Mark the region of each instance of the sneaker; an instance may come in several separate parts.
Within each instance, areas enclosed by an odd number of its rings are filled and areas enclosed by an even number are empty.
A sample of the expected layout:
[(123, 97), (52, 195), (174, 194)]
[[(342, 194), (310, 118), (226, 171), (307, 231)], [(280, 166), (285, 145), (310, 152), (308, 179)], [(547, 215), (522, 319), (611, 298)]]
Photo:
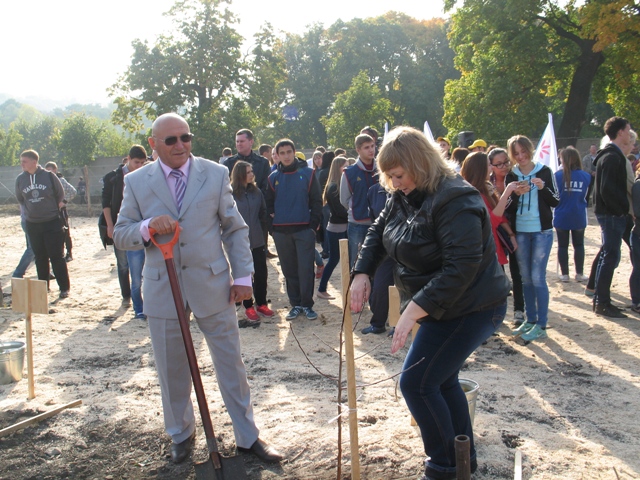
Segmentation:
[(257, 312), (261, 315), (265, 317), (272, 317), (274, 316), (274, 312), (265, 304), (266, 305), (261, 305), (256, 308)]
[(66, 255), (65, 258), (64, 258), (67, 263), (71, 262), (73, 259), (72, 255), (70, 253)]
[(131, 297), (123, 297), (122, 300), (121, 305), (124, 306), (129, 306), (131, 303)]
[(326, 292), (317, 291), (317, 298), (329, 300), (334, 299), (336, 298), (332, 296)]
[(250, 307), (245, 310), (245, 314), (248, 319), (252, 321), (259, 321), (259, 317), (254, 307)]
[(632, 304), (632, 306), (630, 308), (633, 312), (638, 313), (640, 313), (640, 304)]
[(302, 312), (302, 307), (298, 306), (295, 307), (294, 306), (286, 316), (286, 320), (292, 320), (298, 317)]
[(593, 297), (595, 294), (595, 289), (585, 288), (584, 293), (585, 295), (589, 297)]
[(384, 327), (378, 327), (371, 325), (361, 330), (362, 335), (363, 334), (367, 334), (371, 333), (376, 334), (381, 334), (386, 332), (386, 328)]
[(626, 318), (628, 317), (617, 308), (610, 304), (597, 304), (594, 309), (595, 315), (603, 316), (611, 318)]
[(514, 325), (517, 327), (521, 325), (525, 320), (524, 312), (519, 310), (515, 310), (514, 313)]
[(145, 320), (147, 319), (147, 316), (143, 313), (137, 313), (136, 315), (135, 313), (134, 319)]
[(511, 332), (513, 336), (519, 336), (525, 333), (526, 333), (530, 330), (536, 325), (528, 322), (524, 322), (517, 328)]
[(559, 279), (561, 282), (565, 282), (565, 283), (570, 281), (569, 276), (570, 275), (559, 275)]
[(547, 337), (546, 329), (544, 329), (536, 324), (530, 329), (530, 330), (522, 334), (520, 338), (526, 342), (530, 342), (536, 340), (542, 339)]
[(587, 282), (589, 279), (589, 277), (583, 274), (576, 274), (575, 276), (575, 280), (578, 282)]
[(304, 307), (303, 309), (306, 316), (308, 320), (314, 320), (318, 318), (318, 314), (310, 307)]
[(60, 291), (59, 298), (63, 299), (69, 297), (69, 290), (62, 290), (64, 291)]
[(320, 279), (321, 278), (325, 267), (323, 266), (325, 265), (319, 265), (318, 267), (317, 265), (315, 276), (316, 279)]

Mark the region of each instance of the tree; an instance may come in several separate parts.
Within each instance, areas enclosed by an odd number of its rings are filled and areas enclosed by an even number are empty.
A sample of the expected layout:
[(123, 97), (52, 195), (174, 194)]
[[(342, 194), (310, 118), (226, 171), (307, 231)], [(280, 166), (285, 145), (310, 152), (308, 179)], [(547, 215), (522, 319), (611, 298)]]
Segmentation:
[(105, 132), (105, 126), (95, 119), (82, 114), (75, 114), (64, 119), (60, 134), (58, 145), (62, 158), (62, 163), (66, 166), (82, 166), (94, 161)]
[(18, 156), (20, 152), (20, 144), (22, 137), (15, 127), (11, 125), (8, 129), (4, 129), (0, 124), (0, 166), (11, 166), (20, 164)]
[(232, 26), (238, 21), (225, 5), (230, 0), (183, 0), (177, 2), (166, 14), (173, 19), (176, 33), (161, 35), (153, 46), (136, 39), (133, 43), (134, 52), (129, 68), (110, 90), (117, 108), (113, 116), (113, 121), (133, 133), (143, 130), (145, 118), (154, 118), (165, 112), (177, 112), (185, 116), (196, 133), (195, 148), (203, 150), (199, 144), (198, 125), (213, 113), (220, 110), (242, 84), (241, 70), (243, 66), (240, 49), (242, 38)]
[(379, 87), (370, 83), (367, 73), (363, 70), (353, 79), (350, 89), (338, 95), (329, 115), (320, 119), (327, 129), (329, 144), (335, 147), (352, 148), (354, 140), (364, 125), (381, 125), (387, 120), (393, 121), (390, 117), (392, 108), (390, 101), (383, 97)]
[(19, 120), (14, 124), (17, 130), (22, 136), (21, 150), (32, 149), (38, 151), (40, 158), (44, 161), (57, 161), (59, 154), (57, 144), (59, 138), (61, 122), (57, 118), (50, 116), (45, 116), (33, 122), (28, 122), (24, 120)]
[[(452, 16), (451, 43), (456, 53), (456, 66), (462, 74), (460, 80), (452, 80), (447, 84), (445, 96), (445, 124), (452, 130), (475, 130), (490, 139), (503, 141), (514, 133), (523, 133), (534, 136), (539, 135), (546, 124), (546, 112), (552, 112), (560, 120), (557, 135), (558, 145), (575, 144), (584, 125), (589, 122), (587, 111), (593, 86), (598, 83), (602, 65), (615, 46), (610, 35), (613, 25), (609, 22), (619, 1), (603, 0), (588, 0), (579, 6), (572, 2), (559, 2), (552, 0), (465, 0), (463, 4)], [(445, 0), (445, 8), (452, 9), (455, 0)], [(632, 25), (637, 25), (637, 20), (630, 19), (631, 13), (623, 13)], [(615, 39), (620, 40), (625, 35), (618, 35)], [(621, 29), (628, 30), (626, 22)]]

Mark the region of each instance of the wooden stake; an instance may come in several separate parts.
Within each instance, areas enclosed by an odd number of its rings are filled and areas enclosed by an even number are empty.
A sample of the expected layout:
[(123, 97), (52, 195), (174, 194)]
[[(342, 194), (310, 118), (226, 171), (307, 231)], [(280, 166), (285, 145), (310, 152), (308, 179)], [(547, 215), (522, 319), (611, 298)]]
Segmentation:
[(33, 357), (32, 325), (31, 315), (32, 303), (32, 295), (31, 282), (29, 278), (26, 278), (27, 294), (26, 323), (26, 341), (27, 349), (28, 371), (28, 400), (35, 398), (34, 374)]
[(342, 295), (344, 311), (344, 328), (345, 350), (347, 369), (347, 386), (349, 413), (350, 439), (351, 455), (351, 480), (360, 480), (360, 472), (357, 411), (356, 396), (356, 384), (353, 337), (353, 325), (351, 317), (349, 283), (350, 274), (349, 263), (348, 240), (342, 238), (339, 242), (340, 248), (340, 258), (342, 282)]
[(86, 194), (87, 208), (87, 212), (89, 216), (92, 216), (91, 196), (90, 193), (90, 180), (89, 175), (88, 168), (86, 165), (83, 167), (83, 171), (86, 187)]
[(520, 450), (516, 450), (515, 455), (514, 476), (514, 480), (522, 480), (522, 454)]
[(55, 415), (65, 409), (74, 407), (82, 404), (82, 400), (76, 400), (76, 401), (63, 405), (54, 409), (18, 423), (8, 427), (0, 430), (0, 438), (25, 428), (40, 421)]

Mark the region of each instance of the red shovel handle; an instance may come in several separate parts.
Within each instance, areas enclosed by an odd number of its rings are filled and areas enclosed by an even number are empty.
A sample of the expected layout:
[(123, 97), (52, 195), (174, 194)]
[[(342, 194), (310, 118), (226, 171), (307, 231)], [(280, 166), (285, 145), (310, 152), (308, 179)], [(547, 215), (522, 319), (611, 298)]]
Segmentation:
[(168, 242), (163, 244), (159, 244), (154, 237), (157, 233), (156, 230), (150, 227), (149, 228), (150, 239), (153, 244), (160, 249), (162, 253), (165, 260), (173, 259), (173, 248), (178, 241), (180, 233), (180, 226), (176, 225), (175, 233), (172, 239)]

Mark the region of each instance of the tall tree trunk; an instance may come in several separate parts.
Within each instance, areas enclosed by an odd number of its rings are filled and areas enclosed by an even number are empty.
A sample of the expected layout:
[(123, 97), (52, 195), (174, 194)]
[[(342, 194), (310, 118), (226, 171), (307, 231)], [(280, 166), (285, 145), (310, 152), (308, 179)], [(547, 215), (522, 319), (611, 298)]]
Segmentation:
[(565, 106), (564, 113), (560, 127), (557, 134), (557, 138), (556, 142), (558, 147), (564, 147), (570, 145), (575, 146), (579, 137), (581, 129), (586, 120), (586, 112), (591, 90), (592, 84), (598, 69), (604, 61), (604, 55), (600, 52), (593, 52), (594, 40), (582, 40), (578, 45), (581, 49), (581, 54), (579, 58), (579, 62), (572, 79), (568, 98)]

